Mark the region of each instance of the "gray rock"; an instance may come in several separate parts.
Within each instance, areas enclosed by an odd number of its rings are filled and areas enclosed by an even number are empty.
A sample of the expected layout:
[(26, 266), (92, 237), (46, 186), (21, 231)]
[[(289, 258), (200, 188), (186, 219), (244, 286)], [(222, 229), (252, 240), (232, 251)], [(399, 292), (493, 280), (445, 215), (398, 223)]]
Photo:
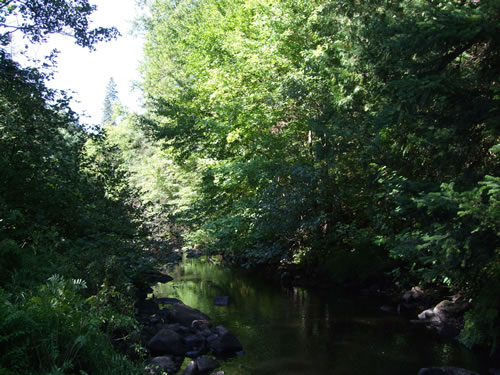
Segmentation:
[(206, 345), (206, 341), (205, 337), (199, 334), (190, 334), (192, 335), (185, 336), (184, 339), (186, 343), (187, 346), (191, 349), (195, 350), (202, 351), (205, 349)]
[(479, 375), (475, 372), (473, 372), (465, 369), (453, 367), (435, 367), (433, 368), (421, 368), (418, 373), (418, 375)]
[(198, 358), (202, 353), (201, 352), (197, 350), (192, 350), (194, 351), (189, 351), (185, 353), (186, 357), (188, 357), (192, 359)]
[(153, 300), (158, 304), (163, 305), (169, 305), (173, 304), (182, 303), (182, 301), (176, 298), (157, 298)]
[(199, 374), (197, 365), (196, 364), (194, 361), (191, 361), (186, 368), (181, 374), (182, 375), (197, 375)]
[(240, 342), (232, 332), (228, 332), (224, 334), (209, 342), (209, 345), (211, 352), (217, 356), (226, 356), (233, 355), (237, 352), (241, 351), (243, 348)]
[(191, 328), (195, 330), (199, 330), (201, 331), (211, 327), (212, 323), (208, 320), (193, 320), (191, 324)]
[(191, 327), (193, 321), (198, 320), (209, 320), (208, 316), (197, 310), (181, 303), (178, 303), (173, 305), (169, 308), (169, 312), (168, 316), (170, 321), (179, 323), (187, 327)]
[(200, 330), (200, 334), (204, 336), (206, 338), (207, 338), (212, 335), (212, 331), (210, 329), (206, 328), (201, 331)]
[(161, 329), (147, 344), (148, 349), (153, 353), (162, 355), (165, 354), (170, 354), (180, 356), (184, 355), (188, 351), (188, 347), (186, 345), (183, 341), (181, 336), (176, 332), (172, 330), (168, 329)]
[(211, 358), (207, 357), (200, 357), (195, 360), (196, 363), (200, 374), (208, 374), (209, 372), (214, 370), (219, 367), (219, 365), (216, 361)]
[(174, 373), (178, 370), (178, 367), (171, 357), (167, 356), (161, 356), (153, 358), (150, 362), (150, 364), (147, 368), (150, 373), (157, 374), (155, 373), (161, 374), (161, 372)]
[(220, 336), (222, 336), (226, 334), (231, 333), (228, 329), (222, 326), (217, 326), (215, 329), (216, 333)]
[(444, 321), (451, 317), (455, 317), (460, 315), (464, 313), (468, 307), (466, 303), (454, 301), (454, 302), (447, 300), (443, 300), (434, 307), (435, 308), (428, 309), (424, 311), (418, 315), (419, 319), (424, 320), (430, 319), (437, 321)]
[(426, 323), (428, 328), (436, 330), (443, 337), (454, 337), (458, 335), (463, 326), (463, 314), (468, 307), (467, 302), (444, 300), (434, 307), (426, 310), (422, 312), (418, 315), (418, 319)]
[(229, 304), (229, 296), (218, 296), (214, 298), (214, 305), (219, 306), (228, 306)]
[(420, 300), (424, 297), (424, 291), (421, 287), (417, 286), (416, 287), (412, 287), (411, 290), (405, 292), (402, 296), (402, 300), (408, 303)]
[(219, 339), (219, 335), (215, 334), (216, 333), (211, 333), (206, 339), (208, 343), (209, 343), (217, 339), (218, 337)]

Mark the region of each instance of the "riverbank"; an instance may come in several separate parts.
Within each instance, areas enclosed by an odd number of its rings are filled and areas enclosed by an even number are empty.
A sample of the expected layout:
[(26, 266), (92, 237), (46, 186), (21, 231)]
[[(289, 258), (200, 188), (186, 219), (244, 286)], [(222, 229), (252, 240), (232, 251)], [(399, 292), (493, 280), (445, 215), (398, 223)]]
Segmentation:
[[(469, 369), (485, 375), (495, 365), (487, 355), (470, 351), (453, 340), (443, 339), (424, 329), (421, 325), (411, 324), (405, 315), (380, 310), (381, 297), (325, 288), (314, 289), (297, 286), (286, 288), (266, 277), (222, 264), (216, 265), (196, 259), (188, 259), (170, 272), (174, 281), (154, 287), (155, 298), (176, 298), (210, 316), (214, 321), (232, 331), (241, 342), (246, 354), (221, 363), (221, 370), (230, 375), (279, 374), (291, 374), (294, 367), (296, 373), (305, 374), (331, 373), (351, 375), (369, 374), (417, 374), (421, 368), (450, 366)], [(213, 305), (216, 296), (229, 296), (229, 306)]]
[[(394, 264), (383, 264), (375, 262), (372, 269), (364, 268), (361, 276), (352, 276), (356, 271), (354, 265), (347, 262), (341, 272), (342, 276), (332, 276), (327, 273), (340, 270), (341, 266), (327, 268), (319, 265), (304, 265), (287, 262), (282, 262), (279, 264), (262, 266), (249, 271), (259, 277), (264, 277), (279, 283), (283, 288), (307, 288), (315, 290), (334, 290), (340, 293), (347, 293), (373, 297), (379, 309), (385, 313), (400, 316), (419, 329), (429, 331), (429, 340), (452, 340), (462, 343), (460, 336), (465, 324), (465, 316), (473, 306), (470, 299), (465, 298), (460, 294), (443, 285), (428, 284), (424, 285), (404, 286), (393, 277), (389, 271), (393, 269)], [(500, 349), (492, 353), (491, 348), (481, 347), (475, 347), (474, 351), (482, 352), (491, 357), (493, 361), (500, 364)], [(238, 259), (230, 258), (231, 265), (239, 268)]]
[(138, 286), (136, 292), (137, 300), (136, 305), (138, 321), (141, 325), (140, 343), (148, 350), (147, 355), (151, 358), (147, 362), (146, 372), (152, 375), (165, 373), (176, 374), (182, 370), (182, 375), (206, 375), (210, 374), (223, 375), (224, 371), (215, 371), (219, 366), (219, 361), (237, 355), (241, 355), (243, 348), (237, 337), (228, 329), (220, 325), (214, 327), (210, 317), (198, 310), (186, 305), (179, 299), (166, 297), (162, 298), (148, 297), (153, 291), (149, 285), (160, 283), (165, 284), (174, 280), (169, 275), (159, 272), (150, 272)]

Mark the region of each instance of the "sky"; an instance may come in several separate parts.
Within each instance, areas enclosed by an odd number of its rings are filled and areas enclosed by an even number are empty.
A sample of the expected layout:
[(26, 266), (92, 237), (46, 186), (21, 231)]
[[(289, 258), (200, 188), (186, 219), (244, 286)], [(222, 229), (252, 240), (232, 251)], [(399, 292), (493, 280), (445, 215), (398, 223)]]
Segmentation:
[(90, 51), (75, 44), (72, 38), (59, 35), (53, 35), (48, 42), (42, 45), (29, 46), (29, 54), (36, 58), (42, 58), (55, 48), (61, 51), (58, 56), (56, 73), (53, 79), (46, 84), (50, 87), (65, 90), (69, 92), (74, 99), (71, 105), (72, 109), (81, 115), (81, 122), (87, 124), (97, 124), (101, 121), (104, 98), (107, 84), (112, 76), (115, 80), (120, 101), (131, 111), (140, 112), (141, 96), (139, 89), (132, 90), (133, 84), (141, 78), (138, 69), (143, 54), (142, 49), (143, 42), (140, 37), (135, 37), (130, 35), (134, 18), (139, 15), (139, 11), (135, 4), (137, 0), (89, 0), (91, 4), (97, 5), (97, 9), (92, 15), (92, 28), (100, 26), (116, 26), (122, 35), (116, 41), (102, 42), (96, 45), (96, 51)]

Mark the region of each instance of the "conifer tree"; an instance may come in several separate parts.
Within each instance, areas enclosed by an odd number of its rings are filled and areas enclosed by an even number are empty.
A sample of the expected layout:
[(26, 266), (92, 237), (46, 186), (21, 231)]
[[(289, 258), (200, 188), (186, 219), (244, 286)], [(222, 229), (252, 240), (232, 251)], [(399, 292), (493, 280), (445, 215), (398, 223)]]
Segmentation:
[(103, 107), (103, 113), (102, 124), (105, 125), (113, 124), (113, 109), (114, 105), (118, 100), (118, 95), (117, 86), (115, 81), (113, 77), (111, 77), (107, 85), (106, 90)]

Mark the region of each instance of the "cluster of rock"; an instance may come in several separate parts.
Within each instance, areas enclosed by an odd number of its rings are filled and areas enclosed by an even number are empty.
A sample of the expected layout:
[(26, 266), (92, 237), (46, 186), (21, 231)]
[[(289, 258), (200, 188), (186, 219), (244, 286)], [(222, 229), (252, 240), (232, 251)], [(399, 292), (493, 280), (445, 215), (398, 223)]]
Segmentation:
[(443, 300), (433, 307), (432, 307), (421, 312), (418, 316), (418, 322), (424, 323), (427, 327), (436, 331), (443, 337), (457, 337), (463, 327), (464, 321), (463, 317), (465, 312), (468, 308), (468, 303), (465, 302), (458, 299), (452, 300)]
[(184, 252), (187, 258), (200, 258), (202, 254), (202, 251), (199, 249), (185, 249)]
[(470, 305), (458, 295), (443, 300), (441, 296), (442, 291), (430, 290), (426, 290), (417, 286), (403, 292), (394, 300), (392, 304), (384, 305), (379, 308), (383, 311), (391, 313), (405, 314), (409, 316), (418, 317), (418, 319), (411, 319), (410, 323), (423, 324), (428, 328), (436, 332), (443, 338), (453, 338), (458, 336), (464, 324), (464, 314)]
[[(170, 375), (178, 372), (186, 357), (193, 359), (181, 375), (209, 374), (220, 366), (216, 360), (233, 356), (241, 353), (243, 348), (237, 337), (227, 329), (221, 326), (213, 328), (209, 317), (197, 310), (184, 304), (179, 300), (172, 298), (146, 299), (141, 298), (137, 303), (138, 319), (143, 325), (142, 336), (142, 342), (149, 351), (152, 357), (148, 370), (152, 374), (160, 374), (162, 370)], [(222, 371), (214, 374), (222, 375)], [(144, 292), (139, 294), (144, 297)]]

